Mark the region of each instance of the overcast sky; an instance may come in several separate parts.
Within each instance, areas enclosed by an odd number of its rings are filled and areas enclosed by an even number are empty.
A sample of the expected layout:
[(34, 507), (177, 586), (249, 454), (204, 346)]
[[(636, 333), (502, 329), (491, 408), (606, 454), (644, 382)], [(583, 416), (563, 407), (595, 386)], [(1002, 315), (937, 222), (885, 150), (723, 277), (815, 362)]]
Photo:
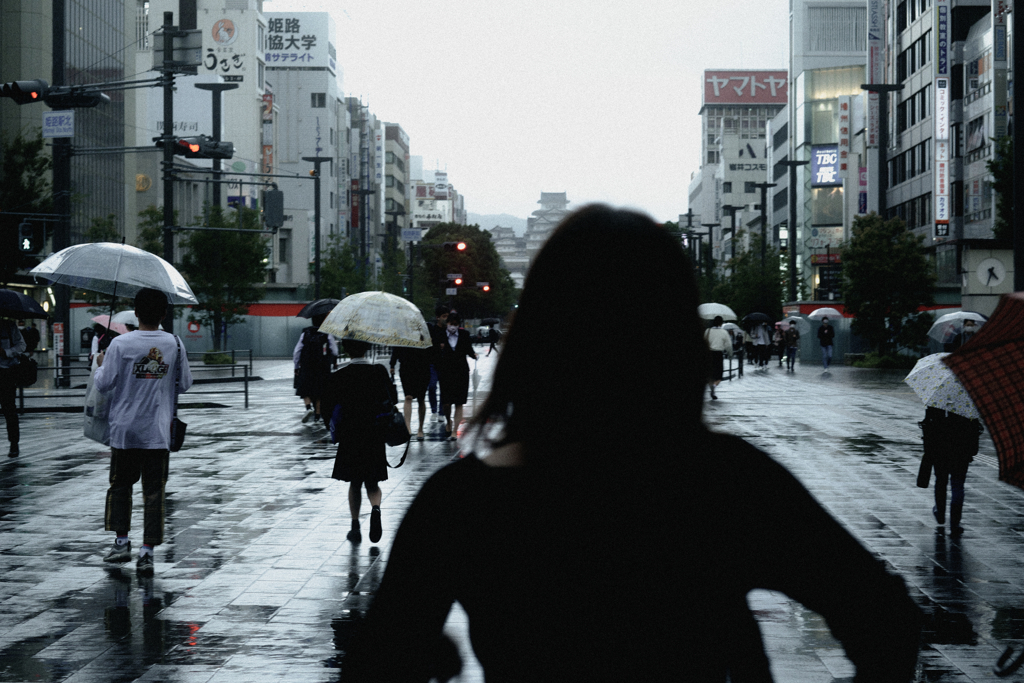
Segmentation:
[(701, 79), (704, 68), (785, 69), (788, 63), (788, 0), (740, 0), (730, 3), (657, 0), (628, 2), (600, 0), (516, 0), (500, 3), (477, 0), (393, 0), (359, 3), (336, 0), (265, 0), (264, 12), (329, 11), (336, 22), (338, 59), (344, 95), (362, 97), (379, 119), (400, 124), (410, 136), (411, 154), (423, 157), (425, 171), (439, 165), (465, 199), (467, 211), (482, 214), (508, 213), (524, 219), (535, 209), (541, 192), (566, 192), (574, 207), (593, 200), (642, 209), (660, 221), (674, 220), (687, 209), (687, 183), (699, 164)]

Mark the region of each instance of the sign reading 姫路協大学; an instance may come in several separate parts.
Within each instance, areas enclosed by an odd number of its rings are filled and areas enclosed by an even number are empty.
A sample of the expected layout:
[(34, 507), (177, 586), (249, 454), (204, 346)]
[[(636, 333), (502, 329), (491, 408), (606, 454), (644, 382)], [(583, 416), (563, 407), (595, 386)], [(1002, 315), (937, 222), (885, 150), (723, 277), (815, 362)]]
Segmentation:
[(325, 12), (271, 12), (265, 14), (267, 21), (267, 32), (263, 48), (266, 67), (305, 67), (326, 68), (333, 73), (337, 72), (336, 62), (337, 58), (334, 42), (335, 27), (331, 16)]

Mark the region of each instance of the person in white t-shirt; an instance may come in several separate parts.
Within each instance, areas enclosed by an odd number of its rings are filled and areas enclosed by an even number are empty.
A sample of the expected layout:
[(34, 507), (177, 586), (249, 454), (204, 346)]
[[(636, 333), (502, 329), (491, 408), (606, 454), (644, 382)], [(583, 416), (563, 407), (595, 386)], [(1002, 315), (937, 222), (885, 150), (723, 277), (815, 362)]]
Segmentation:
[(722, 316), (716, 316), (713, 321), (712, 327), (705, 331), (704, 338), (708, 345), (710, 352), (710, 368), (708, 382), (712, 400), (717, 400), (715, 389), (724, 377), (724, 366), (723, 361), (725, 354), (732, 356), (732, 341), (727, 331), (722, 328), (723, 320)]
[(135, 312), (139, 320), (139, 329), (114, 339), (107, 350), (98, 354), (98, 366), (94, 378), (96, 389), (109, 396), (109, 413), (111, 456), (110, 483), (106, 498), (105, 529), (116, 533), (115, 545), (103, 559), (107, 562), (125, 562), (131, 559), (130, 529), (133, 485), (141, 478), (144, 498), (144, 533), (137, 565), (139, 575), (153, 575), (153, 548), (163, 542), (164, 494), (169, 465), (170, 429), (177, 393), (186, 392), (193, 383), (186, 355), (177, 336), (158, 330), (169, 304), (167, 294), (154, 289), (143, 289), (135, 296)]

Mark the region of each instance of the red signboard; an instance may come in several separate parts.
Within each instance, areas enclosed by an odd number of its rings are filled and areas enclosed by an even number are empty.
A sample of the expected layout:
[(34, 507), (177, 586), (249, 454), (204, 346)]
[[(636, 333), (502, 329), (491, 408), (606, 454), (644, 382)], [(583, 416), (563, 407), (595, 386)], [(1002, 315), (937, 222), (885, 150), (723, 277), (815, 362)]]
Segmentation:
[(811, 265), (841, 264), (842, 261), (839, 253), (829, 253), (825, 254), (812, 254), (810, 258)]
[(788, 100), (788, 71), (748, 71), (716, 70), (704, 72), (704, 93), (703, 102), (705, 106), (739, 104), (743, 105), (760, 104), (771, 104), (786, 105)]

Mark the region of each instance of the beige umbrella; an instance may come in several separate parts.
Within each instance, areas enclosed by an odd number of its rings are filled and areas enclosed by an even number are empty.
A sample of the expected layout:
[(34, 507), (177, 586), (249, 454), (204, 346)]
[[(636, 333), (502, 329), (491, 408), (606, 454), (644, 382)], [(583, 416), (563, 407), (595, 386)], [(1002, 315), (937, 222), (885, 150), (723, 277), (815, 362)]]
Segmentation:
[(319, 330), (343, 339), (347, 338), (381, 345), (420, 348), (429, 348), (431, 344), (430, 334), (420, 310), (410, 302), (395, 295), (379, 291), (359, 293), (346, 297), (330, 312)]

